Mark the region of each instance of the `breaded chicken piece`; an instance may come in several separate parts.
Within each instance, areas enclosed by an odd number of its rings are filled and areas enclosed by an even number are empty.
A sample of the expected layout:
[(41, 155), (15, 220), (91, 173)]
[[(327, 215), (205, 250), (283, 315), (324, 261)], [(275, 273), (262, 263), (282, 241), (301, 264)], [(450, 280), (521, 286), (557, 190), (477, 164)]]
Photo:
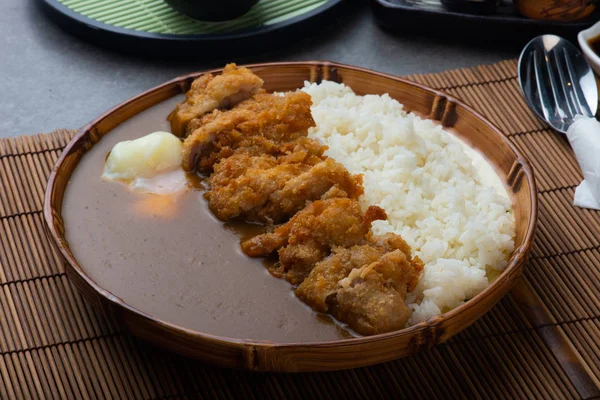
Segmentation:
[(310, 95), (303, 92), (289, 92), (282, 96), (264, 93), (260, 93), (241, 103), (230, 111), (215, 111), (190, 125), (196, 129), (185, 139), (182, 152), (184, 169), (189, 171), (198, 170), (204, 172), (210, 172), (216, 162), (231, 155), (237, 150), (257, 155), (265, 154), (281, 155), (291, 151), (299, 144), (319, 156), (323, 154), (326, 147), (311, 139), (306, 138), (309, 127), (315, 126), (310, 109), (312, 102)]
[[(236, 129), (238, 125), (255, 117), (255, 114), (247, 110), (240, 110), (236, 108), (227, 112), (223, 112), (216, 110), (203, 118), (199, 128), (197, 129), (184, 140), (182, 151), (182, 167), (187, 171), (192, 171), (196, 170), (204, 172), (211, 172), (214, 164), (220, 159), (228, 157), (232, 155), (234, 151), (233, 145), (242, 140), (242, 133)], [(218, 135), (222, 137), (222, 140), (217, 140)]]
[(282, 188), (272, 193), (269, 197), (269, 201), (258, 214), (260, 220), (271, 220), (277, 222), (285, 220), (304, 208), (309, 201), (347, 197), (354, 200), (363, 194), (362, 175), (351, 175), (343, 165), (330, 158), (314, 165), (307, 171), (288, 180)]
[(271, 156), (252, 156), (237, 152), (233, 155), (216, 164), (214, 172), (209, 179), (210, 190), (206, 195), (211, 211), (223, 221), (239, 216), (250, 222), (278, 223), (286, 220), (305, 207), (308, 202), (325, 198), (345, 197), (356, 198), (363, 193), (361, 176), (353, 176), (340, 164), (331, 159), (316, 163), (310, 154), (298, 155), (294, 153), (278, 158)]
[(421, 260), (416, 256), (412, 256), (410, 247), (400, 235), (393, 233), (387, 233), (383, 235), (370, 235), (367, 239), (368, 243), (381, 249), (384, 249), (388, 252), (399, 250), (406, 255), (407, 259), (413, 267), (412, 273), (408, 275), (406, 280), (408, 292), (412, 292), (417, 285), (419, 277), (424, 266)]
[[(264, 92), (259, 92), (238, 104), (237, 106), (233, 107), (237, 110), (245, 110), (256, 114), (267, 110), (275, 106), (276, 103), (282, 99), (278, 96)], [(197, 129), (206, 124), (211, 122), (225, 114), (227, 110), (219, 110), (217, 109), (191, 120), (187, 126), (186, 136), (187, 136)]]
[[(277, 99), (277, 97), (272, 94), (262, 92), (258, 92), (253, 96), (243, 101), (236, 106), (235, 107), (236, 110), (242, 110), (249, 111), (253, 113), (259, 113), (273, 107)], [(215, 120), (216, 119), (221, 117), (228, 110), (219, 110), (217, 109), (191, 120), (186, 127), (186, 137), (202, 126)]]
[(193, 119), (197, 118), (216, 109), (223, 109), (232, 107), (255, 94), (262, 88), (263, 80), (246, 68), (236, 68), (236, 64), (225, 65), (222, 74), (215, 77), (211, 74), (205, 74), (194, 80), (189, 91), (187, 92), (185, 101), (178, 104), (173, 112), (169, 115), (168, 119), (171, 123), (172, 133), (178, 136), (185, 136), (187, 124)]
[(309, 305), (316, 311), (324, 313), (328, 313), (328, 299), (335, 295), (339, 281), (347, 277), (353, 269), (357, 269), (370, 264), (378, 260), (382, 256), (383, 252), (378, 248), (374, 246), (360, 244), (348, 248), (340, 247), (334, 248), (331, 255), (323, 260), (317, 263), (308, 276), (299, 286), (294, 292), (301, 300)]
[(339, 246), (344, 247), (349, 247), (361, 242), (369, 232), (371, 224), (374, 220), (387, 218), (384, 210), (376, 206), (370, 206), (364, 214), (355, 199), (341, 198), (334, 198), (326, 200), (318, 200), (312, 203), (292, 217), (289, 222), (279, 227), (272, 233), (260, 235), (242, 243), (242, 249), (248, 255), (254, 257), (269, 255), (278, 249), (279, 259), (279, 271), (272, 271), (276, 274), (284, 275), (291, 284), (299, 284), (308, 276), (315, 264), (323, 259), (330, 253), (331, 249)]
[(253, 156), (241, 153), (237, 153), (216, 165), (214, 173), (210, 176), (209, 181), (211, 189), (205, 195), (209, 202), (209, 209), (220, 219), (225, 221), (238, 216), (242, 216), (251, 221), (260, 220), (261, 211), (269, 201), (271, 194), (285, 187), (286, 183), (310, 169), (310, 165), (299, 163), (279, 163), (275, 157), (269, 155)]
[[(330, 312), (340, 320), (349, 324), (351, 328), (362, 334), (380, 333), (402, 328), (411, 313), (404, 305), (406, 292), (414, 289), (424, 266), (418, 257), (411, 258), (410, 248), (399, 235), (390, 233), (382, 236), (370, 236), (362, 243), (349, 248), (335, 248), (330, 256), (317, 264), (309, 275), (295, 291), (296, 295), (315, 310), (321, 312)], [(375, 299), (372, 304), (369, 299)]]
[(361, 334), (368, 335), (390, 332), (395, 330), (402, 329), (410, 317), (411, 311), (405, 304), (407, 289), (407, 280), (411, 280), (417, 270), (410, 262), (405, 253), (399, 250), (395, 250), (382, 256), (378, 261), (351, 271), (348, 277), (339, 282), (339, 288), (329, 302), (328, 311), (339, 320), (348, 324), (352, 329)]

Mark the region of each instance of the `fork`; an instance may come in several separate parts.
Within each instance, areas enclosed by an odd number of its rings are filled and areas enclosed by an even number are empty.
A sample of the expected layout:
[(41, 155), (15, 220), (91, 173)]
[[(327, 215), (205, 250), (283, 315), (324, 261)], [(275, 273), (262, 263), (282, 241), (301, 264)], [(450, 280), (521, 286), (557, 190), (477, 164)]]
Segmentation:
[(548, 123), (559, 132), (565, 133), (574, 121), (576, 115), (582, 115), (588, 117), (593, 117), (597, 109), (598, 96), (596, 82), (591, 69), (577, 48), (566, 40), (554, 35), (543, 35), (534, 39), (524, 48), (519, 61), (519, 79), (522, 90), (529, 105), (541, 119)]

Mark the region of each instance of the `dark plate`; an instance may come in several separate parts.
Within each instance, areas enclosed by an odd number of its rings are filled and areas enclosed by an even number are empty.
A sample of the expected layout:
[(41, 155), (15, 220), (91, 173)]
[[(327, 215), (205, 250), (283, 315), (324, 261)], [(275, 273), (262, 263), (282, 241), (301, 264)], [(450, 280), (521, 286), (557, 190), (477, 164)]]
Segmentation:
[(475, 14), (451, 10), (442, 4), (440, 0), (371, 0), (374, 14), (379, 24), (388, 29), (410, 32), (427, 33), (447, 37), (454, 36), (489, 43), (505, 42), (509, 40), (524, 40), (541, 34), (552, 33), (574, 41), (578, 32), (592, 25), (600, 19), (600, 9), (584, 20), (578, 21), (553, 21), (528, 19), (519, 15), (514, 8), (511, 0), (504, 0), (494, 14)]
[(159, 57), (201, 59), (210, 57), (221, 56), (229, 57), (269, 50), (306, 36), (307, 30), (322, 28), (325, 21), (332, 18), (343, 5), (344, 0), (330, 0), (326, 3), (305, 13), (271, 25), (259, 25), (255, 27), (228, 33), (208, 34), (171, 34), (155, 33), (123, 28), (98, 21), (74, 11), (57, 0), (37, 0), (49, 17), (65, 30), (93, 44), (128, 54)]

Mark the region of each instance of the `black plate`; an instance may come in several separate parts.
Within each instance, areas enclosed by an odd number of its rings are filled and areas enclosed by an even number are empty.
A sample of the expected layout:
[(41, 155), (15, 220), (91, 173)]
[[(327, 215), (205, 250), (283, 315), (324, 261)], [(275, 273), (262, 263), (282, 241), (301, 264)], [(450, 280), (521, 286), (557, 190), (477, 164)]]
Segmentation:
[(308, 30), (317, 29), (328, 19), (343, 6), (344, 0), (330, 0), (325, 4), (306, 13), (275, 24), (224, 34), (196, 35), (180, 35), (151, 33), (117, 27), (94, 20), (72, 10), (56, 0), (37, 0), (49, 17), (65, 30), (85, 40), (100, 46), (128, 54), (158, 57), (199, 59), (217, 56), (235, 56), (269, 50), (305, 36)]
[(450, 10), (438, 0), (371, 0), (374, 14), (379, 24), (388, 29), (394, 30), (433, 34), (446, 37), (453, 36), (489, 43), (497, 43), (509, 40), (525, 40), (541, 34), (552, 33), (574, 41), (577, 33), (592, 25), (600, 19), (600, 10), (597, 10), (584, 20), (571, 22), (528, 19), (519, 15), (514, 8), (511, 0), (504, 0), (494, 14), (474, 14)]

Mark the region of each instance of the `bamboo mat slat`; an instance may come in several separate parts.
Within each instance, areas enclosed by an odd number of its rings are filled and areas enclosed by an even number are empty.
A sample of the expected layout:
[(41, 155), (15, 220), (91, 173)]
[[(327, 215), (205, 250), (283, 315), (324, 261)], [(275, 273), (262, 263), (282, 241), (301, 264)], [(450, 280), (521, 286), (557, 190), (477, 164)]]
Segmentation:
[(516, 79), (516, 62), (512, 60), (488, 66), (409, 77), (461, 98), (492, 120), (534, 164), (540, 196), (539, 228), (528, 267), (515, 289), (477, 323), (442, 345), (409, 358), (361, 369), (315, 374), (256, 374), (216, 368), (163, 351), (136, 339), (87, 304), (69, 282), (60, 259), (45, 237), (41, 208), (46, 179), (52, 167), (74, 132), (64, 130), (0, 141), (0, 398), (149, 399), (234, 398), (254, 399), (273, 398), (305, 399), (372, 398), (524, 398), (591, 398), (600, 397), (600, 213), (572, 207), (573, 194), (582, 177), (568, 143), (535, 118), (524, 103)]

